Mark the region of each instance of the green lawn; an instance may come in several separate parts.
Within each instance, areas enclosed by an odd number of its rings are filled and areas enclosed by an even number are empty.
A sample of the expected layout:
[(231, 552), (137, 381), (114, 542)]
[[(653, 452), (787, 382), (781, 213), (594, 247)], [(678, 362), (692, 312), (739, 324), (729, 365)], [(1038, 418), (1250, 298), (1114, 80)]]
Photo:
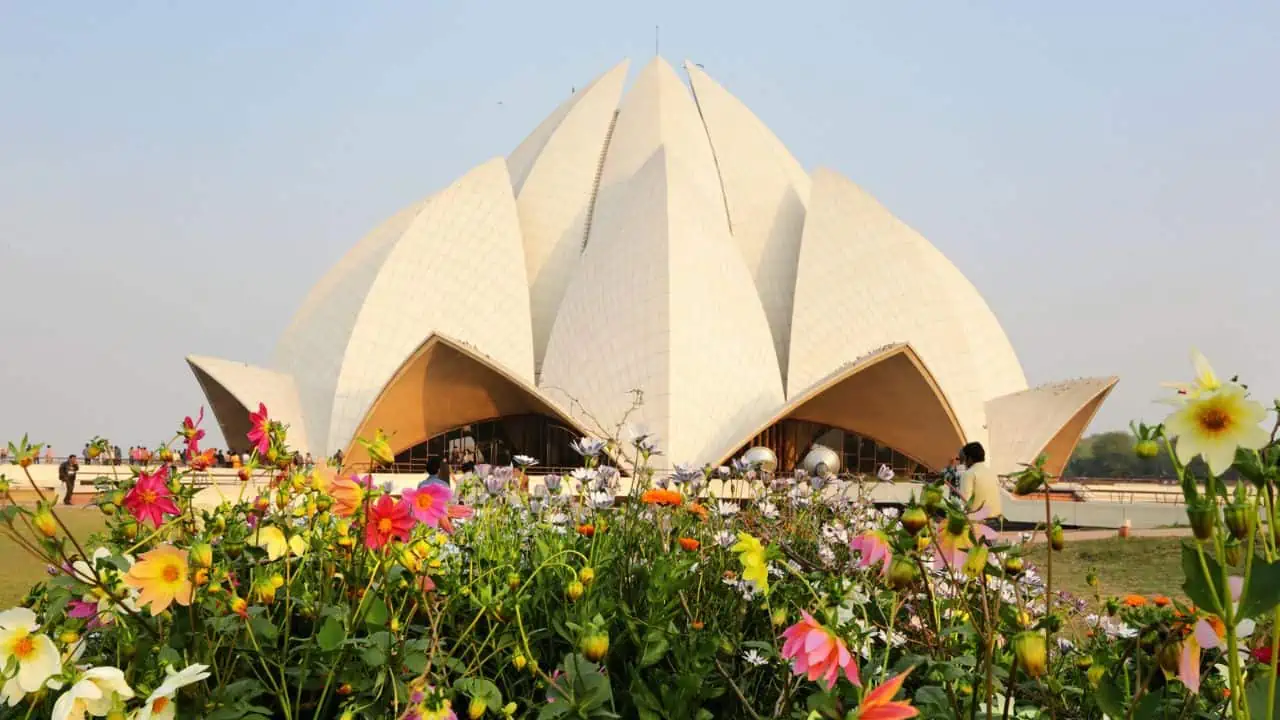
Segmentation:
[[(31, 585), (47, 576), (45, 563), (32, 556), (7, 536), (0, 536), (0, 558), (4, 559), (0, 566), (0, 609), (12, 607), (22, 599)], [(77, 539), (83, 541), (93, 533), (102, 529), (104, 525), (104, 518), (96, 508), (58, 508), (58, 515)]]
[[(1133, 593), (1145, 595), (1163, 594), (1172, 597), (1181, 597), (1183, 577), (1180, 561), (1181, 538), (1114, 538), (1103, 540), (1068, 542), (1063, 551), (1054, 553), (1054, 586), (1090, 599), (1094, 593), (1085, 580), (1088, 572), (1092, 567), (1097, 573), (1103, 597)], [(1045, 563), (1045, 545), (1041, 544), (1028, 554), (1028, 560), (1036, 564), (1043, 575)]]

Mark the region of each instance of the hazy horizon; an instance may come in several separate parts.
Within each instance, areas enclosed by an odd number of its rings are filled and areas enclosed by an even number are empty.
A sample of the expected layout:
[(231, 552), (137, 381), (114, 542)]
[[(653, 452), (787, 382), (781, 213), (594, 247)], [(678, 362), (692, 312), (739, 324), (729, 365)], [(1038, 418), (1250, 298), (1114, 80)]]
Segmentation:
[[(917, 3), (865, 6), (831, 0), (791, 5), (657, 2), (615, 8), (586, 3), (444, 7), (302, 3), (188, 5), (0, 3), (0, 83), (7, 98), (0, 124), (0, 271), (8, 340), (0, 370), (0, 443), (29, 433), (66, 455), (97, 433), (123, 445), (162, 442), (206, 401), (182, 358), (197, 353), (263, 365), (311, 285), (368, 230), (407, 204), (434, 193), (476, 165), (511, 151), (569, 93), (629, 56), (633, 75), (654, 53), (654, 25), (661, 26), (661, 54), (674, 64), (692, 59), (761, 118), (808, 169), (829, 166), (861, 185), (938, 247), (977, 286), (1007, 331), (1031, 384), (1083, 376), (1121, 376), (1089, 432), (1123, 428), (1131, 418), (1161, 418), (1159, 381), (1190, 378), (1189, 349), (1198, 346), (1225, 376), (1239, 373), (1265, 405), (1280, 392), (1275, 291), (1268, 273), (1280, 261), (1274, 188), (1280, 186), (1280, 96), (1269, 90), (1280, 67), (1280, 5), (1259, 2), (1211, 5), (1189, 2), (962, 7)], [(210, 414), (208, 446), (223, 444)]]

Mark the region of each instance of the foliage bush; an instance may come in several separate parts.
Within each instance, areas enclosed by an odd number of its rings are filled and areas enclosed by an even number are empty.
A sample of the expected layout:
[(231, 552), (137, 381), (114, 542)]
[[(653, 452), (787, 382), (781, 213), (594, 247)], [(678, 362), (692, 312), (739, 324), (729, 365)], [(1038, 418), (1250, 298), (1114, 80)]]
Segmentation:
[[(638, 434), (627, 442), (580, 439), (583, 466), (568, 476), (529, 480), (528, 466), (481, 468), (450, 487), (432, 483), (396, 494), (363, 476), (292, 466), (286, 430), (261, 407), (252, 416), (255, 453), (238, 501), (201, 508), (194, 479), (203, 462), (199, 421), (188, 418), (152, 464), (100, 482), (99, 506), (110, 516), (106, 532), (83, 546), (67, 533), (51, 504), (3, 506), (4, 531), (25, 550), (47, 560), (52, 576), (32, 589), (22, 607), (0, 613), (0, 679), (6, 716), (72, 718), (614, 718), (995, 718), (1273, 718), (1280, 569), (1274, 519), (1280, 450), (1260, 425), (1267, 411), (1198, 360), (1198, 379), (1180, 388), (1167, 423), (1139, 429), (1140, 441), (1158, 438), (1180, 473), (1195, 535), (1184, 547), (1185, 602), (1162, 596), (1078, 600), (1053, 591), (1051, 561), (1042, 573), (1023, 558), (1027, 536), (996, 535), (982, 508), (967, 507), (938, 477), (906, 509), (876, 509), (855, 477), (776, 476), (746, 464), (655, 472), (653, 437)], [(1048, 479), (1038, 463), (1014, 479), (1017, 492), (1037, 492)], [(721, 497), (727, 479), (753, 489), (747, 502)], [(24, 440), (11, 448), (23, 469), (41, 448)], [(1232, 467), (1249, 481), (1231, 489), (1214, 479)], [(1185, 467), (1198, 454), (1215, 475), (1196, 479)], [(385, 437), (367, 442), (372, 458), (390, 461)], [(1060, 529), (1049, 516), (1041, 530), (1055, 547)], [(605, 462), (632, 469), (627, 478)]]

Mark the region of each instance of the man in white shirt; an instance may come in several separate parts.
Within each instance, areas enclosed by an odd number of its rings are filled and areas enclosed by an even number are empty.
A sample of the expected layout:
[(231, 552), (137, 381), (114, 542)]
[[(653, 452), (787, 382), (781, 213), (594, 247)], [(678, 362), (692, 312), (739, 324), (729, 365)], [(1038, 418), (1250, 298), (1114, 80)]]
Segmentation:
[(985, 450), (979, 442), (970, 442), (961, 449), (961, 458), (967, 467), (961, 477), (960, 484), (961, 495), (974, 508), (985, 508), (990, 517), (1002, 517), (1002, 499), (998, 477), (995, 472), (985, 461)]

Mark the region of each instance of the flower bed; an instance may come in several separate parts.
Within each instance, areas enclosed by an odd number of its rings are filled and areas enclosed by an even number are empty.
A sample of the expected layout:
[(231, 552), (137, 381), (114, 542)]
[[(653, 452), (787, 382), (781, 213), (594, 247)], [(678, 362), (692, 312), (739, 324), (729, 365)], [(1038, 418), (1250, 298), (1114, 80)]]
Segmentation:
[[(1280, 566), (1272, 522), (1279, 451), (1259, 425), (1266, 413), (1233, 383), (1219, 382), (1204, 364), (1195, 383), (1182, 387), (1169, 423), (1138, 429), (1139, 442), (1175, 447), (1196, 538), (1183, 549), (1186, 603), (1163, 597), (1094, 598), (1099, 615), (1052, 588), (1052, 552), (1044, 569), (1026, 563), (1022, 539), (997, 536), (978, 509), (948, 495), (940, 480), (903, 511), (880, 510), (859, 497), (850, 478), (770, 475), (748, 465), (653, 472), (654, 439), (575, 442), (585, 462), (573, 475), (529, 487), (523, 468), (487, 468), (449, 487), (431, 483), (395, 496), (357, 475), (292, 467), (285, 429), (261, 407), (252, 415), (255, 461), (244, 475), (271, 478), (270, 492), (209, 508), (197, 507), (188, 473), (168, 463), (179, 451), (199, 461), (202, 432), (190, 417), (150, 464), (102, 487), (97, 503), (111, 517), (104, 535), (83, 546), (70, 536), (50, 505), (3, 507), (4, 531), (27, 551), (46, 559), (56, 575), (33, 588), (22, 606), (0, 613), (0, 689), (8, 714), (33, 717), (352, 718), (893, 718), (1273, 717)], [(705, 497), (710, 477), (721, 473), (753, 479), (761, 493), (746, 504)], [(1217, 474), (1232, 467), (1247, 479), (1232, 495), (1212, 476), (1203, 495), (1184, 464), (1198, 453)], [(635, 468), (630, 496), (618, 497), (618, 471), (599, 462), (607, 453)], [(1037, 465), (1017, 477), (1018, 492), (1037, 493), (1048, 479)], [(1042, 530), (1053, 548), (1064, 541), (1051, 515)], [(388, 460), (382, 434), (367, 443), (372, 458)], [(24, 440), (11, 449), (22, 463), (40, 450)]]

